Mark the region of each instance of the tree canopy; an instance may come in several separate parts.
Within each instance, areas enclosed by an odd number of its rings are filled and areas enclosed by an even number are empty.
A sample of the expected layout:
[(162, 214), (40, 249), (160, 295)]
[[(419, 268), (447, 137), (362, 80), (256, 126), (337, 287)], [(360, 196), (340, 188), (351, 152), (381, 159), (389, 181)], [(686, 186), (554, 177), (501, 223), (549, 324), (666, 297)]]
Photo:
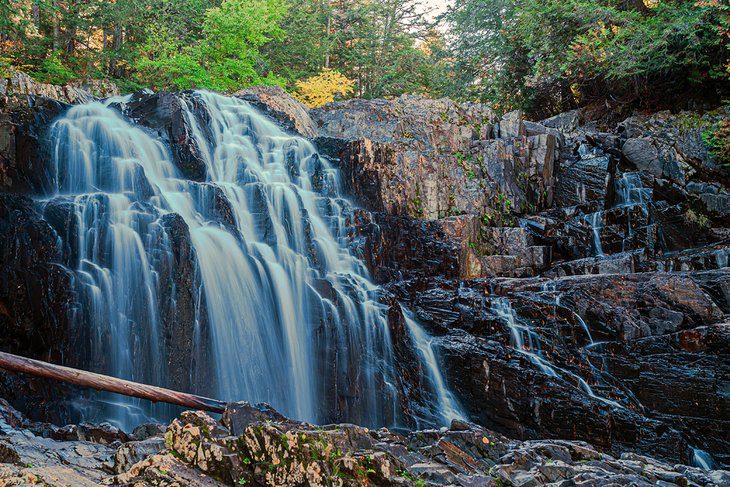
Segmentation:
[(49, 0), (0, 0), (0, 66), (14, 66), (45, 82), (63, 83), (76, 79), (103, 78), (114, 80), (126, 90), (144, 87), (159, 89), (205, 88), (229, 92), (254, 84), (278, 84), (306, 99), (302, 91), (308, 86), (321, 94), (335, 72), (349, 88), (327, 92), (333, 97), (389, 97), (412, 93), (491, 102), (498, 110), (520, 108), (547, 114), (607, 97), (624, 100), (680, 97), (693, 91), (705, 96), (726, 97), (730, 75), (730, 7), (724, 0), (453, 0), (448, 10), (435, 20), (425, 0)]
[(708, 93), (726, 92), (730, 73), (730, 4), (720, 0), (456, 0), (446, 16), (451, 28), (454, 75), (448, 90), (452, 96), (486, 100), (506, 109), (518, 107), (554, 112), (609, 95), (616, 97), (654, 99), (658, 93), (667, 98), (694, 90), (704, 90)]

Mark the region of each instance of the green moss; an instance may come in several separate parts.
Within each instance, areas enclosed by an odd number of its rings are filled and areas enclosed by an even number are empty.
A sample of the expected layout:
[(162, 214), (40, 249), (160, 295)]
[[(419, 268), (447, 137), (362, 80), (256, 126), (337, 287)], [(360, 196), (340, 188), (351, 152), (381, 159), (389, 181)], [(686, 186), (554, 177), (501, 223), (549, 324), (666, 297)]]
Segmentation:
[(710, 221), (705, 215), (696, 213), (693, 209), (688, 209), (684, 215), (685, 222), (690, 225), (697, 226), (703, 228), (708, 228), (710, 225)]
[(716, 159), (718, 163), (724, 167), (730, 167), (730, 120), (720, 120), (703, 130), (702, 135), (703, 140), (708, 148), (708, 152)]
[(421, 217), (423, 214), (423, 209), (421, 195), (420, 187), (416, 186), (416, 195), (411, 201), (411, 202), (415, 215)]

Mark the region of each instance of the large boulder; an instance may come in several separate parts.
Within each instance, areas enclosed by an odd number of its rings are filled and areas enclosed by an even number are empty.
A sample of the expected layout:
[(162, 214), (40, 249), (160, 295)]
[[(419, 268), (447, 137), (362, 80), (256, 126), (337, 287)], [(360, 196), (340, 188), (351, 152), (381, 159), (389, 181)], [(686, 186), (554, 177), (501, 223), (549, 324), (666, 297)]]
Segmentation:
[(202, 109), (201, 101), (189, 92), (175, 93), (162, 92), (156, 93), (146, 90), (134, 94), (128, 102), (120, 106), (124, 114), (136, 122), (155, 131), (160, 138), (168, 143), (174, 162), (180, 171), (186, 178), (196, 181), (205, 181), (207, 172), (207, 167), (202, 153), (205, 149), (200, 147), (193, 133), (193, 126), (186, 116), (196, 117), (198, 127), (207, 127), (207, 112)]
[(309, 109), (297, 100), (282, 88), (278, 86), (255, 86), (238, 91), (233, 95), (253, 104), (268, 116), (276, 120), (286, 129), (307, 138), (314, 139), (318, 135), (318, 131), (309, 115)]
[(54, 187), (55, 169), (52, 164), (50, 152), (45, 141), (45, 136), (50, 128), (51, 122), (66, 109), (67, 105), (51, 99), (33, 95), (0, 97), (0, 191), (36, 194), (50, 194)]
[(626, 159), (638, 169), (643, 171), (647, 171), (657, 177), (668, 179), (683, 185), (686, 180), (686, 171), (687, 167), (680, 163), (677, 152), (674, 148), (665, 145), (650, 137), (628, 138), (624, 143), (622, 150)]

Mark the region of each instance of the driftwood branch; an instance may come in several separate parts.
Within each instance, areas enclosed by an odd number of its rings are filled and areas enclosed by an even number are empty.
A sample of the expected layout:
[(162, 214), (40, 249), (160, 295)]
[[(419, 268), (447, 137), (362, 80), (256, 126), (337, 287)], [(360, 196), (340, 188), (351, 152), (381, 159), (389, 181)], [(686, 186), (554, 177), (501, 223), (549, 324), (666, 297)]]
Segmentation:
[(15, 372), (20, 372), (44, 378), (66, 382), (79, 386), (91, 388), (96, 390), (110, 392), (157, 402), (167, 403), (200, 410), (221, 413), (225, 410), (227, 402), (144, 384), (137, 383), (104, 375), (52, 364), (7, 353), (0, 351), (0, 368)]

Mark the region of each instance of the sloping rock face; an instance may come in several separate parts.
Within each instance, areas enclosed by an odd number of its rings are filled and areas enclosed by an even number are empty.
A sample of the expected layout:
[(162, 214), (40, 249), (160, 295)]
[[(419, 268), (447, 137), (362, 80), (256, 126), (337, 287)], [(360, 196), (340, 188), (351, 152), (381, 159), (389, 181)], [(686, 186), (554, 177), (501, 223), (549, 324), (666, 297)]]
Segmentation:
[(37, 82), (28, 75), (13, 69), (2, 78), (0, 78), (0, 97), (12, 95), (31, 95), (40, 96), (68, 103), (82, 103), (120, 94), (118, 87), (112, 83), (107, 81), (92, 80), (88, 82), (74, 82), (68, 85), (60, 86)]
[(412, 96), (403, 96), (393, 101), (377, 100), (370, 101), (358, 100), (332, 104), (310, 112), (319, 130), (318, 146), (325, 152), (339, 159), (343, 179), (355, 197), (371, 209), (418, 218), (431, 219), (469, 213), (488, 219), (498, 219), (501, 215), (533, 208), (542, 208), (551, 204), (559, 139), (545, 127), (532, 126), (527, 130), (520, 113), (510, 113), (499, 122), (489, 107), (476, 104), (456, 104), (448, 100), (433, 100)]
[(285, 129), (295, 132), (304, 137), (312, 139), (318, 135), (318, 131), (309, 115), (309, 109), (298, 101), (279, 86), (256, 86), (237, 92), (233, 95), (253, 104), (269, 116), (279, 122)]
[(616, 457), (601, 453), (588, 443), (562, 440), (518, 441), (469, 423), (454, 421), (449, 428), (401, 434), (386, 429), (372, 430), (352, 425), (315, 426), (289, 420), (263, 404), (254, 407), (244, 403), (232, 405), (218, 422), (202, 412), (187, 411), (169, 425), (162, 436), (118, 438), (111, 442), (91, 437), (54, 440), (40, 436), (51, 427), (47, 425), (29, 423), (16, 411), (0, 402), (0, 481), (7, 485), (38, 483), (51, 486), (71, 485), (193, 485), (208, 486), (239, 485), (272, 486), (292, 485), (315, 486), (410, 486), (433, 485), (478, 486), (567, 484), (648, 486), (653, 485), (705, 486), (722, 485), (730, 480), (730, 472), (719, 470), (709, 471), (678, 464), (673, 465), (632, 453)]

